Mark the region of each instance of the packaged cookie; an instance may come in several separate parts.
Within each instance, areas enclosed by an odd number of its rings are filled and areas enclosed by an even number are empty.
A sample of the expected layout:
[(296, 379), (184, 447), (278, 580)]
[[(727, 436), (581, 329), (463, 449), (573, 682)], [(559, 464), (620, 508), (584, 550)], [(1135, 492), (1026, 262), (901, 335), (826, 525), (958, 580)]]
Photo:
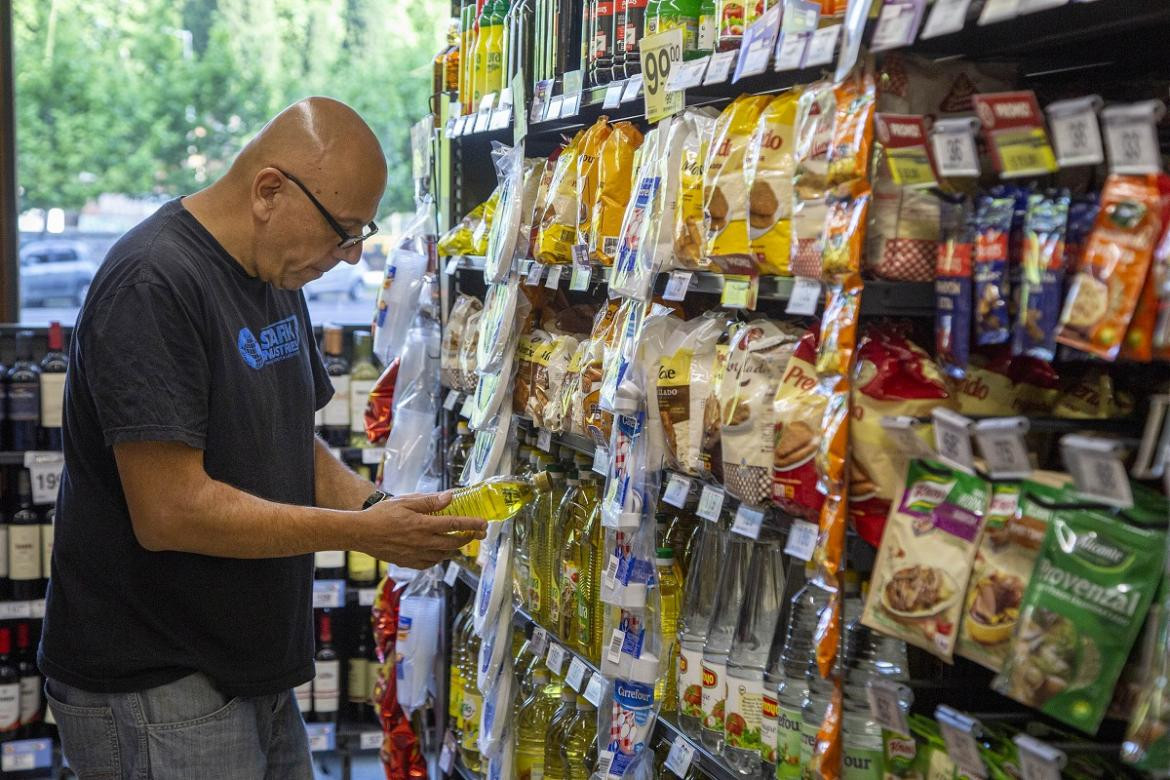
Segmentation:
[(903, 486), (899, 487), (882, 538), (862, 618), (864, 625), (927, 650), (950, 664), (952, 660), (964, 598), (978, 546), (988, 499), (988, 486), (981, 478), (955, 470), (935, 461), (913, 460), (909, 465)]
[(684, 473), (700, 476), (706, 472), (703, 455), (704, 414), (708, 400), (712, 394), (712, 381), (717, 359), (716, 346), (726, 328), (726, 318), (717, 312), (709, 312), (681, 325), (667, 342), (659, 361), (656, 387), (657, 405), (663, 427), (668, 461), (671, 467)]
[(759, 319), (746, 323), (734, 336), (730, 344), (725, 373), (720, 388), (723, 483), (730, 494), (751, 505), (762, 506), (772, 498), (772, 472), (775, 426), (773, 400), (789, 358), (795, 350), (801, 333), (788, 324)]
[(1133, 315), (1151, 260), (1154, 248), (1163, 227), (1162, 199), (1170, 189), (1170, 177), (1160, 174), (1156, 176), (1132, 176), (1110, 175), (1102, 192), (1101, 204), (1078, 271), (1073, 277), (1063, 307), (1057, 339), (1060, 343), (1109, 360), (1117, 357), (1123, 337)]
[(817, 489), (817, 473), (814, 461), (821, 441), (821, 423), (827, 400), (817, 382), (815, 363), (818, 341), (818, 330), (814, 327), (803, 334), (787, 364), (773, 400), (775, 427), (773, 451), (772, 501), (788, 514), (814, 521), (818, 517), (824, 497)]
[(836, 110), (835, 93), (830, 83), (818, 82), (807, 87), (800, 95), (795, 126), (795, 176), (793, 184), (794, 194), (791, 228), (791, 255), (790, 270), (795, 275), (817, 278), (821, 275), (823, 230), (827, 211), (826, 196), (829, 188), (828, 171), (828, 151), (832, 142)]
[(772, 99), (768, 96), (740, 95), (722, 112), (716, 122), (704, 173), (704, 207), (706, 226), (706, 256), (724, 273), (751, 274), (750, 249), (747, 225), (748, 199), (744, 178), (743, 165), (748, 144), (760, 114)]
[(707, 232), (703, 193), (703, 175), (706, 157), (718, 115), (710, 108), (687, 108), (681, 118), (681, 155), (679, 161), (679, 188), (673, 219), (673, 243), (675, 259), (680, 267), (695, 270), (706, 270), (711, 266), (705, 252)]
[(1009, 196), (999, 197), (983, 195), (978, 198), (975, 219), (974, 291), (975, 340), (978, 345), (1000, 344), (1009, 341), (1011, 320), (1009, 311), (1010, 283), (1009, 271), (1011, 228), (1016, 199)]
[(629, 122), (620, 122), (615, 124), (600, 150), (599, 181), (592, 211), (588, 245), (592, 259), (608, 266), (613, 264), (619, 244), (619, 235), (627, 205), (630, 199), (637, 152), (643, 141), (641, 132)]
[(576, 215), (577, 221), (576, 244), (592, 245), (594, 215), (599, 204), (599, 184), (602, 172), (602, 167), (600, 162), (603, 146), (612, 133), (613, 128), (608, 122), (607, 116), (602, 115), (595, 123), (585, 130), (579, 143), (576, 161), (577, 168), (575, 182), (578, 207)]
[(440, 383), (447, 388), (459, 389), (462, 385), (460, 358), (467, 321), (471, 314), (482, 310), (483, 304), (478, 298), (460, 293), (452, 306), (442, 340), (440, 359)]
[(792, 200), (792, 181), (795, 169), (794, 134), (799, 91), (792, 90), (775, 98), (761, 114), (745, 155), (744, 172), (748, 189), (748, 234), (752, 255), (758, 274), (789, 274)]
[(576, 241), (579, 203), (577, 195), (577, 158), (580, 153), (584, 131), (580, 131), (564, 147), (557, 158), (542, 202), (539, 220), (540, 228), (532, 255), (540, 262), (548, 264), (569, 264), (571, 260), (571, 248)]
[(1013, 337), (1013, 352), (1051, 361), (1055, 356), (1055, 339), (1063, 298), (1064, 266), (1064, 239), (1068, 222), (1069, 197), (1067, 191), (1050, 194), (1029, 195), (1021, 263), (1021, 281), (1018, 291), (1017, 313)]

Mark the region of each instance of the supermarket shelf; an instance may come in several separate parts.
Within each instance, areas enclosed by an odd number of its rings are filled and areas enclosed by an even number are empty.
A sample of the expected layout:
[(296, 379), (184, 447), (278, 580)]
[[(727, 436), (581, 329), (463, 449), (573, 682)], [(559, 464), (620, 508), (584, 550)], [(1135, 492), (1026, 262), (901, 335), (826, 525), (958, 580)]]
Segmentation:
[(25, 452), (23, 451), (2, 451), (0, 454), (0, 465), (23, 465)]
[(453, 767), (452, 774), (457, 776), (465, 780), (481, 780), (481, 776), (477, 773), (473, 772), (464, 765), (461, 759), (456, 758)]

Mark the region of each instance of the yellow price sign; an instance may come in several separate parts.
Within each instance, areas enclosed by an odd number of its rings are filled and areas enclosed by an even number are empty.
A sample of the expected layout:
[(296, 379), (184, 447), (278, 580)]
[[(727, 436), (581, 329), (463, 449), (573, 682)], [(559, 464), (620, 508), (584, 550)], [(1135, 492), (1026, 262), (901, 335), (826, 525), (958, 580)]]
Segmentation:
[(1055, 172), (1059, 169), (1045, 129), (1038, 127), (1031, 127), (999, 131), (992, 136), (1001, 165), (1001, 175), (1009, 177), (1036, 176)]
[(685, 104), (685, 93), (680, 90), (671, 91), (666, 88), (671, 70), (682, 61), (683, 31), (680, 27), (646, 37), (640, 43), (640, 51), (644, 102), (647, 121), (653, 123), (682, 110)]
[(752, 310), (756, 308), (759, 284), (758, 276), (738, 275), (725, 275), (721, 299), (721, 305), (726, 308), (738, 308)]
[(887, 150), (887, 162), (891, 176), (896, 184), (903, 187), (912, 188), (932, 187), (936, 185), (937, 181), (925, 146)]

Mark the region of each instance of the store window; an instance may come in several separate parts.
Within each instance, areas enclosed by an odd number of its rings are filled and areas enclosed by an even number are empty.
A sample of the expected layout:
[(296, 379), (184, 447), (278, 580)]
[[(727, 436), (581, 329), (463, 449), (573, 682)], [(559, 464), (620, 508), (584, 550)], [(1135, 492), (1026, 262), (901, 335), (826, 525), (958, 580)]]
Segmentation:
[(19, 219), (20, 320), (25, 323), (72, 322), (107, 251), (117, 238), (168, 200), (200, 190), (221, 176), (240, 147), (279, 109), (308, 94), (326, 94), (353, 105), (379, 134), (388, 159), (389, 183), (376, 219), (383, 233), (367, 244), (357, 266), (342, 264), (305, 288), (314, 322), (364, 323), (370, 321), (391, 235), (412, 206), (409, 124), (428, 110), (430, 58), (443, 39), (446, 13), (431, 0), (275, 0), (262, 4), (229, 0), (16, 0), (12, 5)]

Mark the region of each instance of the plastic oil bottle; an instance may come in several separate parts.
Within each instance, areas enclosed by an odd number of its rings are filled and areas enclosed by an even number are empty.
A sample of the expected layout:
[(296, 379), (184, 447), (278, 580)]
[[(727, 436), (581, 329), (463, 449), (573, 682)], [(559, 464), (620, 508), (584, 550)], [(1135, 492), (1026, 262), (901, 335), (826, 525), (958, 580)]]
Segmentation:
[[(580, 483), (578, 470), (570, 463), (565, 474), (565, 490), (559, 503), (552, 511), (549, 548), (550, 564), (555, 590), (550, 601), (550, 621), (547, 625), (562, 642), (569, 642), (564, 626), (566, 599), (566, 592), (571, 590), (573, 586), (571, 559), (566, 553), (570, 544), (570, 535), (571, 515), (580, 498)], [(570, 563), (570, 567), (566, 570), (566, 562)]]
[(587, 780), (592, 776), (593, 764), (590, 754), (597, 740), (597, 715), (595, 707), (582, 696), (578, 696), (576, 702), (576, 713), (566, 728), (563, 744), (559, 746), (562, 753), (567, 771), (566, 780)]
[[(518, 512), (512, 523), (513, 542), (512, 565), (513, 588), (514, 593), (521, 606), (527, 610), (532, 611), (528, 599), (528, 590), (530, 574), (530, 550), (529, 546), (533, 506), (530, 502)], [(534, 473), (532, 466), (532, 448), (525, 436), (519, 436), (520, 442), (516, 459), (517, 476), (523, 479), (531, 480)]]
[(516, 758), (517, 773), (520, 778), (528, 777), (534, 780), (543, 776), (545, 740), (550, 723), (559, 703), (562, 687), (560, 683), (551, 681), (548, 670), (539, 667), (533, 674), (536, 689), (534, 694), (523, 704), (516, 718), (517, 729)]
[[(548, 524), (544, 521), (547, 517), (551, 491), (551, 479), (545, 488), (537, 490), (537, 495), (530, 508), (530, 514), (526, 517), (528, 528), (527, 555), (529, 574), (527, 592), (527, 602), (529, 611), (534, 618), (543, 623), (543, 616), (546, 609), (545, 600), (547, 596), (547, 563), (545, 559), (547, 548)], [(533, 470), (544, 473), (550, 458), (544, 453), (534, 450), (531, 457)]]
[(677, 666), (678, 650), (678, 627), (682, 598), (682, 578), (671, 548), (663, 547), (656, 550), (657, 583), (659, 594), (659, 610), (658, 617), (663, 646), (662, 657), (667, 659), (666, 674), (658, 679), (655, 690), (655, 700), (661, 702), (661, 713), (675, 713), (678, 708)]
[(577, 650), (595, 665), (600, 664), (600, 659), (604, 629), (600, 593), (605, 557), (603, 528), (601, 522), (601, 502), (595, 490), (582, 538), (582, 561), (586, 564), (582, 571), (582, 578), (577, 599)]
[(461, 712), (465, 685), (475, 685), (474, 680), (468, 681), (463, 677), (462, 648), (467, 642), (467, 637), (472, 621), (474, 599), (469, 599), (464, 607), (457, 614), (452, 625), (452, 662), (450, 666), (448, 717), (452, 725), (457, 740), (461, 738), (463, 725)]
[(532, 483), (514, 476), (504, 476), (494, 477), (476, 485), (454, 490), (451, 502), (444, 509), (431, 513), (435, 515), (476, 517), (495, 522), (501, 521), (511, 518), (527, 504), (533, 501), (537, 496), (534, 484), (538, 487), (542, 479), (539, 475), (534, 478)]
[(561, 691), (560, 705), (552, 717), (544, 742), (544, 780), (567, 780), (567, 766), (560, 748), (565, 740), (566, 730), (576, 713), (576, 693), (566, 684)]
[(586, 534), (590, 513), (597, 502), (597, 486), (588, 464), (578, 463), (576, 473), (576, 492), (571, 487), (562, 503), (565, 512), (561, 529), (558, 559), (561, 607), (559, 629), (563, 641), (570, 647), (580, 647), (581, 635), (579, 631), (579, 605), (580, 593), (589, 563), (589, 546)]
[(679, 630), (679, 657), (677, 675), (679, 722), (681, 729), (693, 739), (699, 739), (702, 722), (702, 656), (714, 608), (727, 547), (727, 532), (720, 522), (703, 522), (686, 584)]
[(482, 695), (476, 686), (478, 659), (481, 639), (472, 631), (467, 631), (460, 656), (461, 676), (464, 681), (461, 711), (463, 730), (459, 748), (461, 760), (468, 769), (477, 773), (481, 771), (481, 757), (478, 747), (479, 726), (483, 702)]
[(765, 772), (762, 757), (765, 745), (774, 746), (776, 739), (775, 718), (764, 718), (765, 671), (772, 641), (783, 604), (784, 590), (784, 557), (779, 534), (764, 527), (755, 546), (747, 576), (747, 584), (727, 662), (727, 703), (725, 708), (723, 757), (741, 777), (764, 780)]
[(743, 603), (756, 544), (751, 538), (732, 533), (728, 543), (728, 549), (710, 623), (702, 658), (702, 704), (703, 720), (700, 737), (705, 747), (716, 753), (722, 753), (727, 689), (727, 669), (728, 657), (738, 621), (739, 606)]
[(560, 463), (552, 462), (546, 469), (550, 489), (535, 502), (535, 523), (541, 530), (541, 553), (538, 559), (538, 575), (541, 581), (542, 590), (538, 622), (545, 626), (557, 626), (559, 617), (559, 607), (557, 600), (559, 592), (557, 572), (554, 567), (554, 562), (558, 556), (560, 540), (555, 537), (559, 508), (566, 491), (565, 469)]

